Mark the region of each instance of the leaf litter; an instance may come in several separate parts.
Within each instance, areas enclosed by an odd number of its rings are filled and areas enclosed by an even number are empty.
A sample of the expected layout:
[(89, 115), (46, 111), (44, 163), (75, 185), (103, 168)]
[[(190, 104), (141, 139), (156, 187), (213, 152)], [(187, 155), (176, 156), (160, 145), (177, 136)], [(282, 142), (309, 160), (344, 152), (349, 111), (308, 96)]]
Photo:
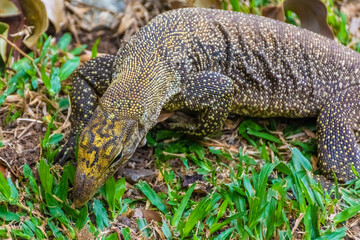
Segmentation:
[[(0, 138), (4, 145), (0, 149), (0, 157), (7, 162), (18, 172), (25, 163), (33, 168), (39, 160), (41, 152), (40, 141), (44, 136), (48, 119), (47, 104), (57, 105), (36, 92), (27, 93), (26, 98), (21, 98), (17, 95), (10, 95), (0, 109), (0, 123), (4, 122), (12, 105), (17, 109), (23, 109), (23, 115), (10, 123), (0, 125)], [(69, 20), (69, 28), (78, 43), (86, 43), (90, 46), (100, 36), (99, 52), (115, 54), (120, 46), (125, 43), (121, 39), (127, 39), (142, 26), (146, 24), (151, 18), (168, 9), (166, 4), (162, 5), (159, 1), (128, 1), (125, 10), (116, 16), (118, 22), (117, 26), (104, 27), (99, 25), (93, 28), (86, 27), (81, 18), (92, 6), (79, 4), (70, 5), (66, 3), (66, 13)], [(212, 148), (213, 154), (206, 150), (204, 157), (214, 164), (217, 160), (216, 151), (222, 151), (221, 156), (239, 153), (239, 148), (243, 155), (247, 154), (259, 160), (259, 149), (253, 146), (238, 132), (237, 128), (240, 122), (238, 117), (228, 120), (221, 135), (206, 138), (200, 142), (203, 146)], [(281, 156), (286, 161), (291, 160), (291, 152), (287, 144), (294, 141), (308, 142), (315, 137), (314, 130), (306, 127), (316, 124), (314, 119), (294, 120), (276, 119), (276, 129), (263, 129), (259, 132), (271, 133), (282, 141), (283, 145), (277, 148), (278, 154), (269, 146), (265, 146), (265, 151), (273, 162), (275, 156)], [(114, 176), (118, 178), (133, 175), (135, 171), (147, 170), (148, 171), (146, 180), (152, 189), (159, 193), (164, 189), (165, 184), (159, 176), (162, 176), (157, 166), (152, 148), (146, 146), (138, 149), (129, 162)], [(130, 211), (118, 216), (109, 229), (105, 228), (105, 231), (114, 231), (120, 236), (119, 227), (129, 226), (132, 237), (140, 238), (144, 232), (139, 232), (134, 220), (138, 218), (145, 218), (147, 222), (148, 236), (164, 238), (163, 232), (155, 222), (160, 222), (159, 213), (150, 209), (148, 204), (139, 203), (135, 211)], [(179, 156), (168, 161), (168, 169), (173, 169), (187, 187), (197, 180), (199, 184), (195, 190), (194, 200), (198, 200), (211, 191), (207, 184), (197, 172), (199, 166), (189, 162), (189, 168), (185, 167), (183, 158)], [(224, 170), (218, 175), (220, 182), (227, 183), (232, 181), (228, 178), (230, 171), (236, 164), (227, 158), (221, 157), (221, 161), (229, 166), (228, 170)], [(127, 184), (127, 192), (125, 193), (128, 198), (142, 199), (142, 194), (133, 186), (137, 181)], [(348, 220), (347, 224), (350, 230), (349, 237), (357, 237), (356, 233), (359, 228), (359, 219), (354, 217), (354, 221)], [(55, 121), (55, 125), (65, 131), (66, 136), (69, 132), (69, 124)], [(266, 119), (256, 119), (253, 121), (262, 126), (268, 126), (272, 124)], [(87, 239), (93, 238), (90, 233), (81, 231), (78, 238)], [(293, 219), (294, 229), (294, 235), (299, 230), (299, 237), (303, 236), (300, 229), (297, 229), (297, 219)], [(303, 125), (300, 131), (286, 128), (294, 123), (299, 126)], [(65, 122), (67, 118), (66, 114), (59, 112), (59, 118)], [(316, 165), (316, 152), (311, 152)], [(124, 169), (130, 169), (129, 173), (124, 173)], [(178, 137), (170, 141), (178, 141)], [(15, 109), (11, 113), (16, 114)], [(158, 124), (161, 126), (167, 122)], [(263, 144), (262, 140), (257, 144)], [(288, 130), (288, 134), (283, 134)], [(176, 152), (171, 156), (176, 156)], [(203, 171), (207, 167), (203, 166)], [(45, 229), (40, 230), (45, 233)]]

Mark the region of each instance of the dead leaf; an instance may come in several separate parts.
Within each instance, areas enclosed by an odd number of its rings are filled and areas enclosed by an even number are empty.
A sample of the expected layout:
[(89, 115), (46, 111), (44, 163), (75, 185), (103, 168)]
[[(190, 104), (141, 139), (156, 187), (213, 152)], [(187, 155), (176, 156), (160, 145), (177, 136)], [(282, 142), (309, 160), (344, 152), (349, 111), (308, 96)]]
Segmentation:
[[(5, 61), (6, 63), (6, 41), (4, 39), (0, 39), (0, 55), (4, 63)], [(5, 38), (7, 38), (8, 34), (8, 30), (9, 28), (8, 24), (0, 22), (0, 34)]]
[(158, 118), (157, 120), (158, 124), (160, 122), (162, 122), (174, 115), (174, 112), (161, 112), (161, 113)]
[(168, 2), (171, 8), (174, 9), (188, 7), (194, 7), (211, 8), (222, 9), (222, 4), (220, 0), (168, 0)]
[[(12, 0), (12, 4), (14, 4), (19, 11), (18, 14), (10, 16), (4, 16), (4, 17), (0, 15), (0, 22), (2, 22), (8, 24), (8, 35), (7, 39), (18, 47), (22, 46), (22, 39), (24, 38), (16, 38), (11, 35), (15, 34), (20, 31), (24, 28), (25, 20), (24, 14), (22, 13), (22, 9), (20, 0)], [(13, 56), (15, 60), (21, 55), (18, 51), (13, 51), (12, 57)], [(8, 43), (7, 46), (7, 54), (9, 54), (11, 47)], [(1, 5), (2, 0), (0, 0), (0, 7)]]
[(229, 119), (225, 120), (224, 128), (227, 129), (232, 130), (232, 131), (236, 129), (239, 125), (242, 120), (242, 118), (236, 118), (238, 119), (234, 120)]
[(3, 159), (0, 156), (0, 171), (4, 177), (6, 179), (9, 175), (13, 183), (15, 183), (16, 177), (14, 173), (14, 171), (11, 167), (8, 162), (7, 162)]
[(15, 4), (8, 0), (0, 0), (0, 4), (1, 8), (0, 9), (0, 17), (9, 17), (19, 15), (20, 13), (19, 9), (17, 8)]
[(162, 220), (161, 216), (158, 212), (150, 210), (140, 209), (141, 208), (136, 208), (134, 213), (133, 217), (138, 218), (145, 218), (148, 223), (150, 223), (153, 219), (153, 221), (162, 222)]
[(299, 18), (301, 23), (301, 27), (320, 34), (334, 40), (334, 34), (329, 26), (326, 21), (327, 17), (327, 10), (325, 4), (320, 0), (285, 0), (283, 3), (283, 7), (285, 11), (288, 10), (292, 11), (297, 14)]
[(46, 10), (44, 4), (39, 0), (22, 0), (21, 2), (27, 21), (27, 25), (29, 25), (34, 26), (34, 30), (29, 38), (28, 38), (23, 41), (25, 45), (29, 48), (30, 48), (36, 43), (39, 38), (46, 30), (48, 26), (48, 22)]
[(124, 34), (124, 35), (123, 39), (127, 41), (139, 28), (138, 24), (143, 20), (144, 18), (146, 23), (149, 19), (148, 13), (146, 9), (141, 3), (141, 2), (137, 0), (138, 1), (130, 1), (126, 6), (125, 10), (121, 15), (120, 23), (117, 29), (115, 36), (121, 35)]
[(285, 14), (284, 12), (283, 5), (281, 4), (277, 5), (269, 5), (261, 9), (263, 10), (261, 10), (262, 16), (263, 16), (274, 19), (279, 20), (284, 22), (285, 20)]
[(358, 38), (360, 37), (360, 17), (353, 17), (350, 22), (349, 26), (349, 30), (350, 34), (352, 34), (354, 36)]
[(344, 12), (347, 18), (347, 19), (351, 19), (355, 17), (359, 17), (360, 9), (360, 2), (358, 1), (351, 1), (353, 2), (348, 2), (345, 4), (341, 4), (341, 11)]
[(310, 130), (306, 129), (303, 129), (307, 136), (308, 136), (312, 138), (316, 138), (316, 134)]
[(61, 28), (65, 23), (66, 19), (67, 19), (65, 15), (64, 1), (62, 0), (42, 0), (42, 1), (44, 4), (46, 9), (47, 15), (49, 19), (54, 25), (56, 32), (59, 32)]
[(221, 1), (217, 0), (197, 0), (193, 1), (192, 7), (210, 8), (222, 9), (222, 5)]
[(168, 3), (171, 9), (176, 9), (181, 8), (188, 7), (187, 2), (187, 0), (168, 0)]
[(207, 194), (209, 193), (208, 186), (209, 188), (209, 184), (205, 182), (201, 181), (198, 181), (194, 190), (194, 192), (202, 194)]
[(91, 240), (95, 239), (95, 237), (93, 233), (91, 233), (87, 227), (85, 227), (81, 229), (79, 233), (78, 231), (77, 238), (80, 240)]

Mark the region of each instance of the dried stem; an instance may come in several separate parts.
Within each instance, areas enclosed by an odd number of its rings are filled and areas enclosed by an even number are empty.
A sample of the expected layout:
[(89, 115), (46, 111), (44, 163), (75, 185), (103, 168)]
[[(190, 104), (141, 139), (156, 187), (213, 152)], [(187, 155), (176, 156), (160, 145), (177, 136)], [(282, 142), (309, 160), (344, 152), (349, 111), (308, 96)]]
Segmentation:
[(6, 38), (2, 35), (0, 33), (0, 38), (4, 40), (14, 48), (22, 55), (32, 61), (33, 61), (35, 60), (20, 49), (20, 48)]

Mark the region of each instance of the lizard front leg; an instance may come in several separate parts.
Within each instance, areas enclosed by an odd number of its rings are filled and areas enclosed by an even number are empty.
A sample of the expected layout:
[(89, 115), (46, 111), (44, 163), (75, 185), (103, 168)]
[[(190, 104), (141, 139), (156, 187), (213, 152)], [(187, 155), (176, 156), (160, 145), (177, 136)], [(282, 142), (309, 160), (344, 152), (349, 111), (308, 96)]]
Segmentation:
[(207, 72), (202, 72), (191, 75), (184, 79), (183, 90), (182, 92), (172, 98), (164, 107), (164, 109), (173, 111), (182, 109), (198, 112), (198, 117), (196, 123), (180, 123), (171, 125), (171, 127), (175, 129), (191, 135), (202, 136), (213, 134), (220, 131), (229, 113), (233, 100), (234, 89), (233, 88), (233, 81), (228, 77), (222, 74), (215, 72), (205, 71)]
[(106, 90), (112, 81), (113, 65), (116, 56), (110, 55), (106, 55), (95, 58), (88, 61), (83, 65), (79, 66), (72, 74), (70, 77), (72, 81), (71, 98), (71, 103), (72, 109), (70, 117), (72, 127), (70, 135), (67, 141), (55, 158), (54, 162), (63, 165), (66, 161), (70, 154), (72, 154), (76, 145), (76, 138), (82, 131), (89, 121), (98, 104), (98, 100)]
[(359, 130), (360, 116), (360, 98), (359, 94), (360, 90), (359, 86), (353, 86), (339, 93), (329, 101), (327, 105), (321, 110), (317, 121), (318, 133), (318, 142), (320, 161), (320, 168), (325, 174), (327, 178), (332, 178), (332, 170), (335, 173), (339, 181), (344, 182), (355, 178), (350, 165), (353, 164), (356, 170), (360, 172), (360, 148), (357, 142), (357, 137), (355, 133)]

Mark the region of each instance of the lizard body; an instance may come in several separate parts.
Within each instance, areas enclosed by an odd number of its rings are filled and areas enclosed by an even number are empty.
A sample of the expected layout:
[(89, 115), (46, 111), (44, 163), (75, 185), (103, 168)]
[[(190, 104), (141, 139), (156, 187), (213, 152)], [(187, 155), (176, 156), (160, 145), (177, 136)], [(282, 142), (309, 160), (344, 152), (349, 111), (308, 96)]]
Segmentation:
[(323, 172), (329, 176), (333, 169), (340, 181), (345, 181), (354, 177), (349, 164), (353, 163), (356, 169), (360, 170), (360, 150), (354, 133), (358, 128), (360, 114), (360, 54), (318, 34), (278, 21), (254, 15), (218, 10), (192, 8), (169, 11), (156, 17), (147, 25), (139, 30), (119, 52), (116, 57), (110, 56), (96, 58), (79, 67), (73, 74), (73, 87), (71, 100), (73, 107), (71, 118), (73, 126), (71, 136), (59, 156), (66, 156), (71, 151), (76, 141), (76, 134), (80, 134), (78, 149), (78, 163), (75, 184), (75, 204), (83, 205), (119, 167), (131, 157), (139, 143), (143, 141), (147, 132), (154, 126), (162, 109), (174, 111), (185, 109), (198, 112), (198, 121), (193, 124), (183, 124), (179, 126), (185, 133), (201, 136), (218, 132), (230, 112), (242, 115), (260, 117), (317, 117), (319, 155)]

